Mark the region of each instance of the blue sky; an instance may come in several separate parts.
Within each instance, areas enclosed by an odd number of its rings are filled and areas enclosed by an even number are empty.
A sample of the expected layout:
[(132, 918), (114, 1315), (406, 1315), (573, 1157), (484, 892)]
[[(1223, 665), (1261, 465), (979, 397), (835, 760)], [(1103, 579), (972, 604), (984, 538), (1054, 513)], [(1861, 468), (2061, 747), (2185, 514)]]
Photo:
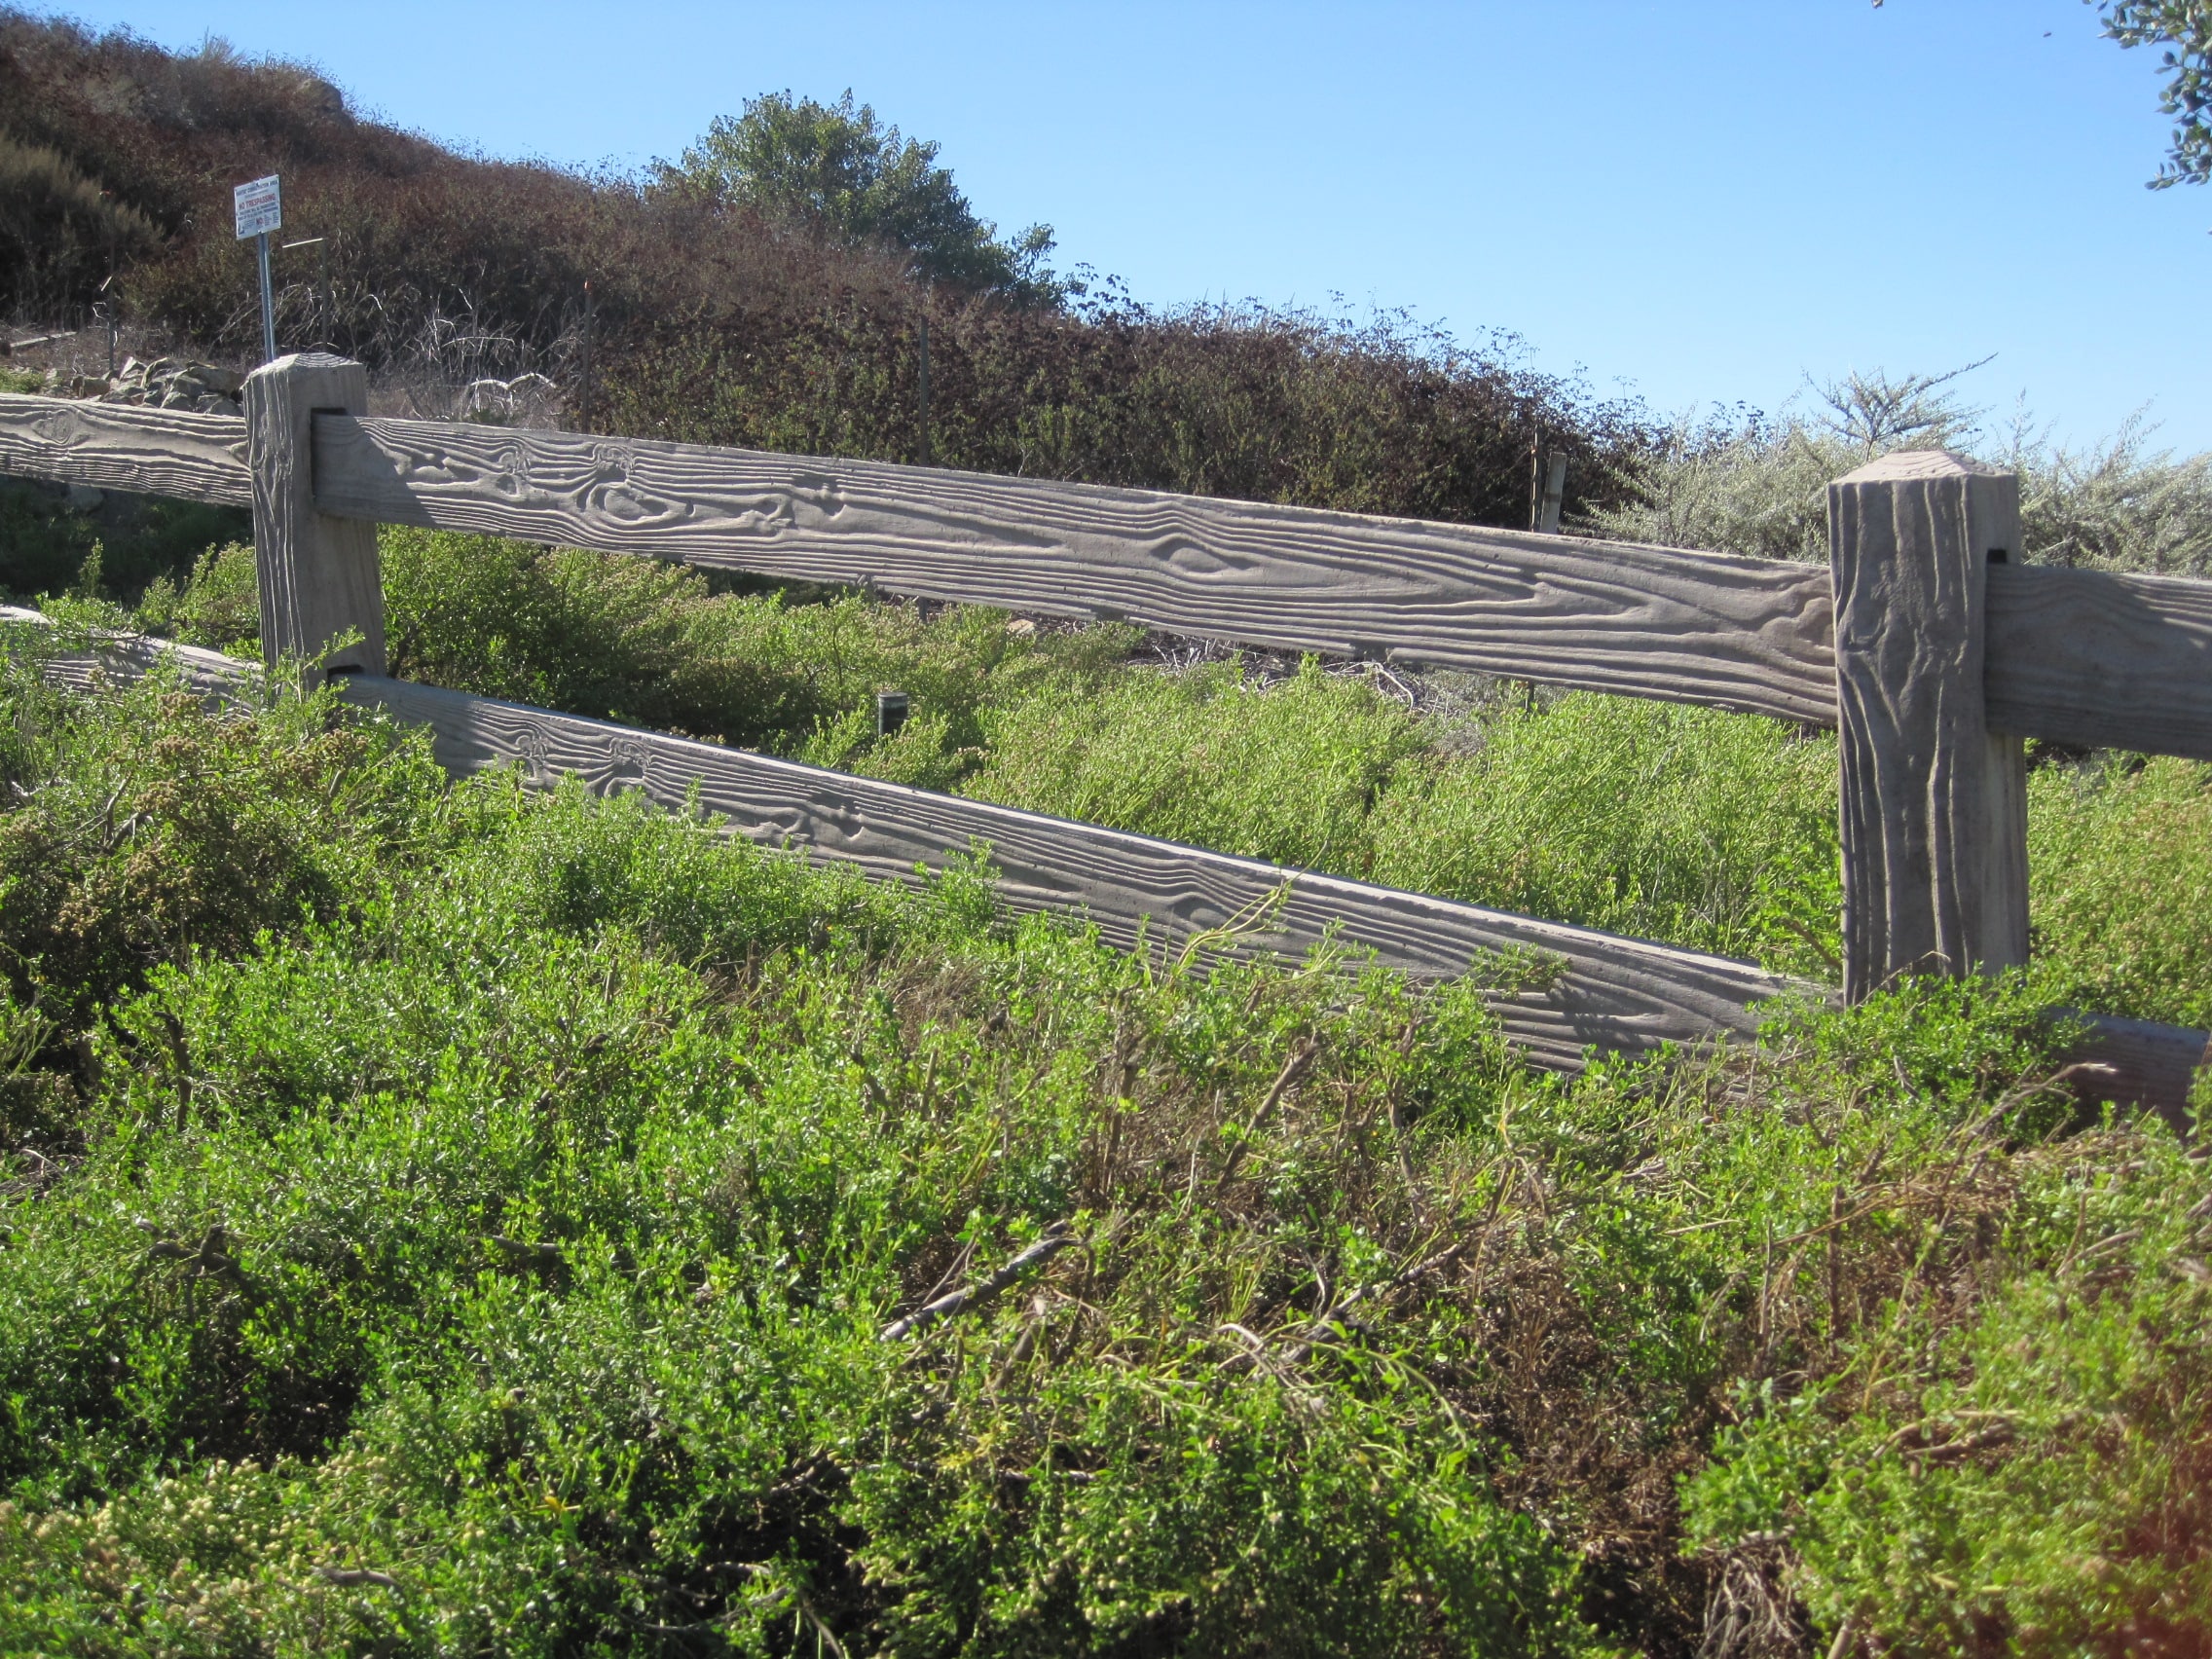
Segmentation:
[(1973, 398), (2008, 413), (2018, 396), (2063, 439), (2092, 441), (2146, 407), (2163, 445), (2212, 449), (2212, 189), (2144, 190), (2165, 146), (2155, 57), (2102, 41), (2082, 0), (1826, 0), (1312, 5), (573, 4), (140, 2), (66, 8), (85, 22), (189, 48), (211, 31), (245, 52), (309, 59), (385, 119), (493, 155), (629, 166), (677, 153), (718, 115), (769, 89), (833, 97), (847, 88), (912, 134), (936, 139), (977, 209), (1011, 232), (1038, 219), (1056, 227), (1061, 261), (1120, 275), (1141, 300), (1404, 307), (1465, 337), (1510, 329), (1535, 363), (1673, 410), (1719, 401), (1777, 407), (1814, 375), (1947, 368), (1994, 354), (1965, 385)]

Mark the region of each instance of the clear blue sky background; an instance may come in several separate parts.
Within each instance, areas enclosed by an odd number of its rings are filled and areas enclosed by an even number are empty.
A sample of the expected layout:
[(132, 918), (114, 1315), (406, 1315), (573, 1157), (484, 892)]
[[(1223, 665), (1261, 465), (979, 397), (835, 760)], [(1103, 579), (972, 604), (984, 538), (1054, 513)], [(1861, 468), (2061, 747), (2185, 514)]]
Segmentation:
[(386, 120), (493, 155), (628, 166), (674, 154), (750, 94), (784, 88), (831, 99), (848, 87), (911, 134), (935, 139), (978, 210), (1011, 232), (1039, 219), (1057, 228), (1061, 262), (1121, 275), (1141, 300), (1405, 307), (1468, 338), (1497, 327), (1522, 335), (1533, 362), (1671, 410), (1719, 401), (1777, 407), (1805, 382), (1852, 368), (1938, 369), (1996, 354), (1965, 384), (1974, 399), (2008, 412), (2018, 395), (2064, 439), (2092, 441), (2146, 405), (2163, 445), (2212, 449), (2212, 189), (2144, 190), (2165, 145), (2155, 56), (2105, 42), (2082, 0), (1825, 0), (1311, 5), (567, 4), (138, 2), (68, 8), (80, 19), (189, 48), (212, 31), (245, 52), (309, 59)]

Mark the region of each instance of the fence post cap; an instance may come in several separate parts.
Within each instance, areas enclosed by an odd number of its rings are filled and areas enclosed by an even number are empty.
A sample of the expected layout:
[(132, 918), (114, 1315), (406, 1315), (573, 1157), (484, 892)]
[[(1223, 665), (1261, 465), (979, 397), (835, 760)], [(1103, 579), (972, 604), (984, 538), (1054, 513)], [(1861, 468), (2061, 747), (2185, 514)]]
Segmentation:
[(1845, 485), (1972, 476), (2003, 476), (2008, 469), (1987, 464), (1952, 451), (1936, 449), (1898, 451), (1869, 461), (1834, 482)]
[(353, 366), (355, 360), (328, 352), (311, 350), (280, 355), (253, 369), (246, 378), (250, 380), (257, 380), (299, 369), (325, 369)]

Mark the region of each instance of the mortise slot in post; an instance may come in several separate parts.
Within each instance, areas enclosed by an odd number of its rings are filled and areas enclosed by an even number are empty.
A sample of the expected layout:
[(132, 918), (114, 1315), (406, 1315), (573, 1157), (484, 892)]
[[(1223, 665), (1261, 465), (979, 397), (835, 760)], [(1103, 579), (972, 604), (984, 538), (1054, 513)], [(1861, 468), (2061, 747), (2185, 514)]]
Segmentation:
[(308, 438), (303, 447), (306, 453), (308, 477), (311, 494), (315, 486), (317, 471), (314, 447), (312, 437), (312, 424), (313, 417), (328, 415), (342, 416), (356, 412), (342, 406), (330, 407), (314, 407), (309, 413)]

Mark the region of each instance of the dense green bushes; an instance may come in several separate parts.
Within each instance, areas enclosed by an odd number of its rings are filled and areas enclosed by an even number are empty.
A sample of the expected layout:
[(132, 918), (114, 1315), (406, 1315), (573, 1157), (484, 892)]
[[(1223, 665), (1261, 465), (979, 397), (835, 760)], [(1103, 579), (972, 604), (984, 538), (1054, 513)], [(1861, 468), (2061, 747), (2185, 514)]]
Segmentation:
[(48, 484), (0, 477), (0, 602), (16, 602), (71, 589), (134, 600), (153, 582), (186, 575), (210, 547), (249, 536), (249, 518), (244, 510), (159, 498), (111, 495), (96, 512), (72, 511), (63, 491)]
[[(1972, 1181), (1949, 1199), (1995, 1218), (2009, 1254), (2024, 1266), (1956, 1327), (1900, 1308), (1896, 1330), (1862, 1346), (1841, 1371), (1793, 1398), (1746, 1394), (1747, 1421), (1722, 1436), (1715, 1463), (1693, 1480), (1686, 1494), (1692, 1533), (1713, 1540), (1788, 1536), (1795, 1558), (1784, 1575), (1823, 1629), (1852, 1628), (1884, 1644), (1915, 1652), (2191, 1653), (2212, 1626), (2212, 1553), (2207, 1553), (2207, 1453), (2212, 1450), (2212, 1391), (2197, 1344), (2212, 1309), (2201, 1221), (2168, 1206), (2167, 1178), (2185, 1168), (2168, 1148), (2145, 1162), (2136, 1137), (2089, 1135), (2014, 1160), (1995, 1182)], [(1887, 1358), (1908, 1340), (1926, 1344), (1932, 1358), (1909, 1382), (1878, 1375)]]
[(2201, 1027), (2212, 1026), (2212, 767), (2168, 757), (2149, 759), (2120, 756), (2097, 768), (2046, 767), (2032, 775), (2030, 797), (2031, 919), (2036, 949), (2065, 982), (2065, 994), (2085, 1008)]
[(1500, 697), (1456, 721), (1418, 719), (1357, 679), (1329, 677), (1312, 666), (1265, 689), (1227, 666), (1177, 677), (1129, 672), (1101, 687), (1039, 694), (991, 715), (981, 767), (963, 788), (994, 800), (1396, 886), (1737, 954), (1758, 953), (1816, 971), (1832, 948), (1835, 843), (1833, 741), (1800, 738), (1774, 722), (1624, 699), (1576, 694), (1554, 701)]
[(1368, 876), (1377, 858), (1370, 814), (1387, 787), (1429, 751), (1418, 721), (1357, 681), (1330, 678), (1309, 662), (1302, 673), (1269, 687), (1251, 683), (1234, 663), (1177, 675), (1126, 671), (1101, 686), (1055, 687), (990, 712), (981, 767), (967, 785), (969, 792), (1002, 802), (1291, 865)]
[[(1769, 721), (1612, 698), (1472, 694), (1457, 718), (1416, 718), (1366, 681), (1307, 668), (1270, 685), (1231, 661), (1173, 676), (1124, 662), (1142, 636), (1125, 626), (1013, 631), (999, 612), (951, 607), (932, 615), (845, 594), (800, 603), (784, 594), (717, 593), (693, 571), (471, 536), (392, 529), (384, 535), (388, 638), (396, 673), (464, 689), (758, 747), (823, 764), (1279, 862), (1825, 972), (1834, 954), (1833, 746)], [(254, 629), (250, 551), (216, 555), (180, 593), (159, 588), (138, 610), (139, 623), (207, 645), (240, 647)], [(893, 686), (910, 693), (915, 715), (896, 739), (874, 738), (872, 693)]]
[[(393, 863), (435, 824), (443, 778), (423, 756), (370, 728), (324, 725), (320, 714), (282, 704), (255, 721), (219, 721), (191, 717), (189, 695), (75, 705), (39, 685), (20, 655), (6, 662), (6, 723), (0, 726), (0, 786), (13, 799), (0, 824), (0, 980), (17, 1007), (37, 1010), (51, 1045), (78, 1043), (119, 994), (144, 983), (149, 973), (204, 952), (231, 956), (249, 949), (263, 932), (362, 903)], [(8, 1120), (0, 1133), (19, 1134), (28, 1124)], [(79, 1068), (89, 1075), (98, 1069), (86, 1053)]]
[[(89, 1066), (56, 1044), (27, 1057), (58, 1115), (12, 1155), (0, 1206), (0, 1646), (46, 1651), (618, 1652), (681, 1645), (808, 1652), (824, 1629), (850, 1652), (1688, 1652), (1709, 1619), (1769, 1620), (1773, 1651), (1825, 1645), (1841, 1623), (1889, 1647), (2080, 1651), (2114, 1627), (2169, 1643), (2212, 1615), (2194, 1485), (2206, 1457), (2208, 1179), (2158, 1127), (2073, 1134), (2036, 985), (1911, 989), (1855, 1012), (1786, 1016), (1757, 1055), (1544, 1080), (1520, 1071), (1468, 985), (1419, 990), (1354, 965), (1176, 973), (1037, 920), (1010, 929), (973, 869), (907, 896), (714, 838), (636, 801), (428, 785), (419, 742), (313, 703), (231, 716), (154, 688), (83, 703), (50, 700), (18, 674), (8, 682), (6, 825), (141, 778), (171, 791), (169, 816), (117, 819), (118, 852), (189, 822), (280, 823), (335, 790), (324, 902), (269, 905), (263, 932), (169, 940), (80, 1026)], [(1003, 1295), (911, 1341), (881, 1341), (881, 1326), (1062, 1226), (1079, 1241)], [(46, 948), (9, 1006), (70, 1007), (72, 957)], [(121, 937), (131, 890), (80, 882), (93, 933)]]
[[(387, 528), (382, 536), (387, 645), (393, 674), (474, 692), (795, 755), (833, 765), (866, 764), (915, 782), (951, 783), (973, 768), (984, 709), (1048, 682), (1086, 683), (1125, 655), (1142, 636), (1124, 625), (1020, 637), (996, 612), (950, 608), (926, 621), (914, 608), (866, 603), (857, 595), (718, 592), (698, 571), (472, 535)], [(185, 583), (156, 583), (130, 614), (133, 625), (206, 647), (258, 656), (253, 550), (235, 544), (206, 554)], [(913, 694), (921, 718), (903, 742), (885, 749), (873, 741), (872, 695), (896, 686)]]

